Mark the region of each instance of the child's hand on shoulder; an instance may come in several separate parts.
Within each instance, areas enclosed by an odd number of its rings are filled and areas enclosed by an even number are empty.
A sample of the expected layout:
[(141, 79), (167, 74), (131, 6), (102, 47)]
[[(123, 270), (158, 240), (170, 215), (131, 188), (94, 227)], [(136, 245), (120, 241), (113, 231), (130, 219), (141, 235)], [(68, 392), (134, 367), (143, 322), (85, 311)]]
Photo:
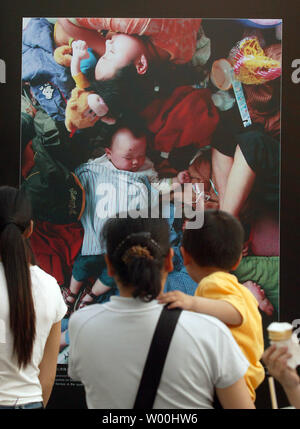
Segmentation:
[(88, 47), (85, 41), (79, 40), (72, 42), (72, 55), (74, 59), (78, 59), (80, 60), (89, 58)]
[(180, 184), (189, 183), (191, 182), (191, 177), (187, 169), (183, 171), (179, 172), (177, 176), (177, 179)]
[(168, 308), (170, 309), (177, 308), (181, 308), (185, 310), (190, 310), (192, 307), (193, 297), (182, 292), (176, 290), (169, 292), (160, 294), (157, 299), (159, 303), (164, 304), (168, 304)]

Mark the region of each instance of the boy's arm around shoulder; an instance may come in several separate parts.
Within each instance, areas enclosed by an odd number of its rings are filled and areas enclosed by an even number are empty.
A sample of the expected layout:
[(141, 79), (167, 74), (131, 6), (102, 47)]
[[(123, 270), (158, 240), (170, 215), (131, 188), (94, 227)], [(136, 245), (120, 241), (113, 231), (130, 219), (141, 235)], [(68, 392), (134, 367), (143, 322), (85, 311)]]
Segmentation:
[(201, 307), (210, 312), (206, 313), (218, 318), (227, 325), (234, 326), (239, 326), (243, 323), (245, 315), (245, 306), (246, 304), (243, 296), (238, 287), (226, 278), (224, 281), (219, 278), (215, 279), (205, 278), (201, 282), (195, 293), (195, 298), (198, 298), (199, 302), (194, 304), (200, 309)]
[(221, 299), (214, 299), (203, 297), (193, 296), (193, 303), (191, 311), (197, 312), (213, 316), (217, 318), (227, 325), (232, 326), (238, 326), (242, 324), (243, 318), (241, 314), (231, 303)]
[(168, 309), (177, 308), (181, 308), (185, 310), (209, 315), (217, 318), (227, 325), (236, 326), (240, 325), (243, 321), (243, 318), (241, 314), (231, 303), (221, 299), (213, 299), (200, 296), (191, 296), (177, 290), (160, 295), (158, 299), (161, 304), (168, 304)]

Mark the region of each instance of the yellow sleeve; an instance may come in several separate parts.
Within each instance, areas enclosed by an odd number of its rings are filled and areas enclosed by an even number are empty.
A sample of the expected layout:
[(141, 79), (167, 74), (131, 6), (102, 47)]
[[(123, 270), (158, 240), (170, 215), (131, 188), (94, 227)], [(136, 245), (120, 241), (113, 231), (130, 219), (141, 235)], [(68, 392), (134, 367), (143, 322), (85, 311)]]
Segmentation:
[(84, 89), (89, 87), (90, 86), (90, 82), (88, 80), (82, 72), (81, 72), (74, 76), (73, 77), (73, 78), (75, 82), (77, 87), (81, 89)]
[(242, 294), (239, 290), (237, 285), (235, 285), (226, 279), (222, 280), (214, 281), (210, 279), (203, 279), (200, 283), (198, 287), (195, 292), (195, 296), (198, 296), (206, 298), (225, 301), (231, 304), (241, 315), (244, 323), (246, 319), (246, 303), (244, 298)]

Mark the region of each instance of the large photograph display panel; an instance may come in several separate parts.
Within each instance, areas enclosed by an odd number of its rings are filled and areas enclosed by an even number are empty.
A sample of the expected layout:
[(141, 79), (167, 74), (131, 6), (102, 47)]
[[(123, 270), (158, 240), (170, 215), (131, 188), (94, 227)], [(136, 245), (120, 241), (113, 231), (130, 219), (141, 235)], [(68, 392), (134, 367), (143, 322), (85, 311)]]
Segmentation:
[[(104, 303), (118, 290), (107, 275), (100, 249), (95, 247), (93, 232), (102, 228), (94, 221), (99, 217), (102, 177), (95, 167), (105, 154), (114, 130), (124, 121), (137, 128), (145, 127), (147, 131), (147, 155), (159, 180), (163, 181), (178, 176), (179, 172), (188, 171), (189, 181), (194, 183), (190, 204), (195, 208), (222, 208), (241, 220), (246, 234), (242, 260), (234, 274), (257, 298), (265, 327), (273, 320), (278, 320), (279, 302), (279, 187), (281, 48), (281, 20), (227, 19), (175, 19), (167, 26), (164, 19), (104, 18), (28, 18), (23, 20), (21, 121), (22, 185), (30, 196), (34, 211), (35, 229), (31, 242), (38, 264), (57, 279), (66, 300), (73, 303), (70, 313), (92, 302)], [(197, 285), (187, 274), (179, 249), (185, 219), (170, 216), (172, 246), (175, 252), (174, 271), (168, 276), (165, 291), (176, 289), (193, 295)], [(133, 35), (146, 44), (150, 61), (140, 64), (131, 63), (132, 46), (122, 45), (128, 39), (118, 40), (118, 34)], [(83, 40), (89, 49), (89, 58), (81, 58), (74, 70), (71, 64), (73, 44)], [(59, 364), (68, 364), (68, 316), (63, 321)], [(101, 96), (101, 101), (90, 98), (86, 97), (96, 93)], [(97, 178), (98, 182), (91, 182), (91, 171)], [(85, 45), (77, 45), (77, 49), (85, 49)]]

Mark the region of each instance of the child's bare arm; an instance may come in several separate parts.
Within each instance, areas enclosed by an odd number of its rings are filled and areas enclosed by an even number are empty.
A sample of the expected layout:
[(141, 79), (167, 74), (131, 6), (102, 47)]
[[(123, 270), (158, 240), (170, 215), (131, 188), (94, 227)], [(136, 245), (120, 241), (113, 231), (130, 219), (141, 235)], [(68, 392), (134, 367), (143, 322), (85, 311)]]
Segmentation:
[(240, 325), (243, 320), (241, 315), (239, 311), (232, 305), (228, 302), (221, 300), (212, 299), (203, 297), (191, 296), (179, 291), (173, 291), (165, 294), (161, 294), (158, 298), (158, 301), (163, 304), (169, 304), (168, 308), (172, 309), (173, 308), (179, 307), (185, 310), (201, 313), (213, 316), (217, 318), (227, 325), (236, 326)]
[(87, 58), (89, 57), (88, 50), (87, 52), (88, 47), (85, 41), (79, 40), (72, 42), (72, 51), (71, 70), (71, 74), (73, 77), (79, 74), (80, 72), (80, 64), (82, 59)]
[(70, 38), (74, 38), (76, 40), (84, 40), (88, 45), (94, 51), (101, 57), (105, 52), (105, 37), (101, 36), (99, 32), (80, 27), (72, 23), (66, 18), (59, 18), (56, 26), (55, 41), (57, 46), (68, 44)]

